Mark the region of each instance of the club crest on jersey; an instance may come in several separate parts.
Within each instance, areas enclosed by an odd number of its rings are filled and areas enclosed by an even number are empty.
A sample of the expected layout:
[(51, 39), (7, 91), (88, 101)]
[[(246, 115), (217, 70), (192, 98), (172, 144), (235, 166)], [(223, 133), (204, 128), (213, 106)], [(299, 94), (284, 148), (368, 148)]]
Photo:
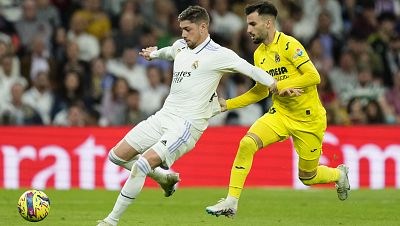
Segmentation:
[(302, 56), (303, 54), (303, 50), (299, 48), (298, 47), (295, 51), (295, 53), (293, 57), (293, 59), (297, 59), (297, 58)]
[(194, 62), (191, 67), (193, 68), (191, 69), (197, 69), (198, 67), (199, 61), (198, 60), (194, 61)]
[(280, 62), (280, 57), (278, 53), (275, 53), (275, 62), (278, 63)]

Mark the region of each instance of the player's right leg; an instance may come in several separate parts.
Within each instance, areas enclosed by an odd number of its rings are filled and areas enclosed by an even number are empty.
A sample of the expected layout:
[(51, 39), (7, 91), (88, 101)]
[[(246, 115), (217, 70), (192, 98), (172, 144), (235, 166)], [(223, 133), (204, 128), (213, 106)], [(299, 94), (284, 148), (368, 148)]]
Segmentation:
[[(275, 115), (268, 113), (256, 121), (249, 130), (248, 132), (242, 139), (231, 170), (229, 189), (228, 195), (226, 199), (222, 199), (216, 204), (212, 206), (208, 206), (206, 209), (207, 213), (217, 216), (223, 215), (228, 217), (232, 217), (236, 214), (238, 203), (246, 178), (250, 171), (255, 153), (261, 148), (287, 138), (288, 134), (285, 128), (280, 124)], [(271, 122), (278, 123), (275, 125), (271, 125)], [(280, 136), (275, 131), (279, 131)]]

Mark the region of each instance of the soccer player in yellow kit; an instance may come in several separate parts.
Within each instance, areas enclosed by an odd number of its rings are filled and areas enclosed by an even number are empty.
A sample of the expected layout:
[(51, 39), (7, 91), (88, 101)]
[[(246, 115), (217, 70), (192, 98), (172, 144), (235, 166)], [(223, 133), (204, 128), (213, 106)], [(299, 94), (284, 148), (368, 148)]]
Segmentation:
[[(227, 198), (222, 200), (215, 205), (205, 208), (208, 213), (216, 216), (223, 215), (230, 217), (234, 216), (237, 210), (238, 200), (251, 167), (254, 155), (258, 150), (276, 142), (285, 140), (291, 136), (297, 153), (299, 157), (298, 168), (298, 175), (303, 184), (308, 185), (336, 182), (337, 195), (340, 200), (346, 199), (350, 188), (348, 178), (348, 167), (341, 165), (335, 168), (319, 165), (319, 159), (321, 155), (323, 135), (326, 128), (326, 112), (319, 99), (317, 89), (320, 79), (318, 72), (310, 60), (303, 46), (294, 38), (276, 30), (274, 23), (277, 15), (277, 9), (268, 1), (246, 6), (247, 22), (248, 26), (247, 31), (251, 36), (254, 43), (260, 44), (254, 54), (254, 64), (266, 71), (278, 81), (276, 90), (272, 91), (273, 104), (267, 113), (256, 121), (242, 139), (234, 162), (232, 167), (228, 194)], [(243, 107), (261, 100), (268, 96), (269, 92), (268, 88), (257, 83), (254, 87), (244, 94), (229, 100), (219, 100), (223, 111)]]

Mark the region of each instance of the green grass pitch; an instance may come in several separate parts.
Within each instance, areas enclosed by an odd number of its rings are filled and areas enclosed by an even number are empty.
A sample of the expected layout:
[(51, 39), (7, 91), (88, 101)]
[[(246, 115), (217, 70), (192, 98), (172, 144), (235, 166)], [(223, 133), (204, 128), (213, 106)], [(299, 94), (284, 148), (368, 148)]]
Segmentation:
[[(306, 190), (249, 188), (244, 191), (239, 207), (239, 211), (235, 218), (217, 217), (206, 214), (205, 207), (214, 203), (226, 195), (226, 189), (216, 188), (181, 188), (171, 198), (164, 198), (160, 189), (144, 189), (138, 198), (124, 215), (120, 222), (120, 226), (136, 225), (143, 226), (147, 225), (161, 226), (232, 225), (243, 226), (294, 225), (352, 225), (377, 225), (381, 226), (392, 225), (400, 225), (400, 190), (361, 190), (351, 191), (350, 198), (343, 202), (337, 199), (335, 189), (314, 189)], [(119, 191), (90, 190), (70, 190), (66, 191), (50, 190), (45, 190), (51, 201), (51, 208), (49, 216), (41, 222), (35, 223), (26, 222), (19, 216), (16, 205), (17, 201), (23, 190), (0, 190), (0, 225), (9, 226), (87, 226), (96, 225), (96, 220), (101, 219), (111, 210)]]

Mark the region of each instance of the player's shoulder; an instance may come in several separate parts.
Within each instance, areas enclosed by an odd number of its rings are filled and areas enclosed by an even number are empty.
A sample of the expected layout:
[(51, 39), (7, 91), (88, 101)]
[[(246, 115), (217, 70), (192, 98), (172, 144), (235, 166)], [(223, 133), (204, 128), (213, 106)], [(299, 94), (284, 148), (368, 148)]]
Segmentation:
[(282, 32), (280, 32), (280, 37), (277, 44), (281, 47), (283, 47), (287, 50), (289, 47), (290, 49), (290, 44), (296, 45), (301, 45), (301, 43), (294, 37), (286, 34)]
[(209, 51), (217, 52), (222, 50), (223, 51), (224, 51), (224, 47), (223, 47), (214, 41), (215, 40), (210, 39), (209, 44), (208, 42), (204, 48)]
[(187, 46), (186, 41), (185, 43), (184, 39), (179, 39), (175, 41), (172, 45), (174, 48), (178, 49), (182, 48), (186, 48)]

